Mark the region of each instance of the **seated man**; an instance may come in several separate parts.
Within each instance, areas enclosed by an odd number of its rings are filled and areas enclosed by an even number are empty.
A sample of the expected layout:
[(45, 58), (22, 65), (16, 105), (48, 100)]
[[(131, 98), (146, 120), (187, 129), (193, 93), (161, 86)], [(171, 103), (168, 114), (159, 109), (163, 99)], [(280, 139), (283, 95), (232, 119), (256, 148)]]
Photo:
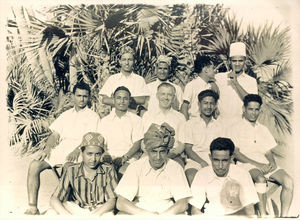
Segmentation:
[(176, 110), (179, 110), (183, 100), (183, 92), (180, 86), (177, 85), (173, 83), (168, 80), (170, 76), (170, 70), (171, 62), (172, 58), (164, 55), (160, 55), (157, 60), (155, 66), (155, 70), (157, 77), (157, 79), (153, 82), (147, 84), (148, 90), (149, 88), (150, 95), (147, 107), (148, 111), (153, 112), (151, 111), (156, 111), (159, 107), (159, 102), (156, 95), (158, 86), (162, 83), (168, 83), (174, 86), (175, 90), (175, 95), (173, 100), (172, 101), (172, 108)]
[[(100, 163), (100, 158), (104, 151), (104, 139), (99, 133), (89, 132), (83, 136), (82, 142), (80, 146), (83, 160), (82, 162), (68, 167), (66, 173), (65, 171), (54, 193), (51, 198), (50, 203), (51, 207), (55, 210), (57, 214), (68, 214), (87, 215), (91, 214), (98, 215), (102, 215), (105, 213), (110, 212), (114, 209), (116, 196), (114, 190), (117, 184), (117, 177), (113, 167), (112, 166)], [(72, 202), (67, 200), (72, 197)]]
[(115, 191), (118, 196), (117, 205), (117, 209), (128, 214), (177, 214), (184, 213), (187, 208), (187, 198), (191, 196), (190, 190), (182, 168), (177, 162), (167, 158), (168, 151), (174, 145), (174, 139), (171, 135), (175, 131), (167, 124), (165, 123), (160, 126), (156, 124), (152, 124), (144, 136), (144, 140), (146, 148), (147, 155), (129, 165), (124, 175), (120, 181)]
[(86, 83), (80, 82), (74, 86), (72, 95), (74, 107), (62, 113), (50, 126), (52, 134), (48, 137), (44, 151), (41, 154), (38, 159), (32, 161), (29, 166), (27, 180), (28, 201), (29, 207), (24, 214), (39, 214), (39, 211), (37, 207), (38, 195), (40, 184), (40, 173), (46, 169), (50, 169), (55, 165), (64, 163), (68, 160), (72, 160), (77, 159), (80, 153), (78, 149), (82, 136), (88, 132), (93, 131), (97, 131), (100, 119), (99, 115), (88, 108), (87, 104), (89, 100), (91, 91), (89, 86)]
[(210, 152), (209, 156), (211, 161), (211, 166), (206, 167), (198, 171), (191, 185), (192, 197), (189, 202), (192, 206), (192, 214), (202, 214), (203, 208), (205, 214), (214, 216), (219, 215), (245, 215), (252, 216), (255, 214), (254, 209), (254, 204), (258, 201), (258, 197), (250, 175), (247, 171), (231, 163), (231, 161), (235, 146), (231, 140), (227, 138), (218, 138), (213, 140), (210, 146)]
[(236, 152), (236, 158), (242, 167), (249, 171), (255, 184), (260, 201), (258, 205), (260, 213), (262, 216), (266, 215), (266, 195), (267, 179), (275, 181), (282, 186), (281, 197), (280, 195), (281, 207), (281, 217), (287, 217), (293, 196), (293, 180), (284, 169), (277, 167), (272, 150), (277, 144), (268, 128), (258, 122), (257, 120), (259, 116), (262, 103), (262, 100), (260, 96), (256, 94), (250, 94), (245, 96), (243, 110), (243, 118), (230, 129), (229, 136), (240, 150)]
[(169, 158), (174, 159), (178, 162), (184, 167), (184, 163), (180, 155), (184, 150), (184, 144), (180, 142), (178, 136), (182, 133), (182, 129), (186, 120), (183, 114), (173, 109), (171, 106), (174, 99), (176, 90), (174, 86), (171, 84), (164, 82), (157, 87), (157, 91), (156, 95), (159, 105), (156, 111), (148, 111), (143, 115), (142, 120), (143, 125), (144, 133), (148, 130), (152, 123), (158, 124), (167, 123), (173, 128), (175, 129), (175, 141), (174, 148), (171, 149), (168, 154)]
[(194, 66), (195, 66), (195, 72), (199, 74), (199, 75), (185, 86), (183, 97), (183, 102), (181, 106), (181, 110), (180, 111), (185, 115), (186, 119), (187, 120), (188, 120), (194, 117), (198, 117), (200, 113), (199, 111), (198, 100), (198, 95), (201, 91), (209, 89), (213, 90), (217, 93), (219, 93), (219, 90), (215, 82), (215, 75), (213, 62), (209, 56), (201, 56), (198, 54), (196, 58)]
[(112, 75), (108, 78), (98, 94), (103, 95), (102, 103), (114, 107), (114, 101), (112, 96), (117, 87), (123, 86), (127, 87), (130, 91), (132, 96), (130, 100), (130, 109), (136, 110), (137, 105), (141, 105), (145, 104), (146, 99), (149, 95), (149, 92), (145, 82), (144, 78), (134, 73), (133, 74), (134, 60), (134, 50), (127, 46), (126, 46), (121, 49), (120, 54), (120, 63), (121, 69), (120, 73)]
[(115, 108), (110, 112), (110, 114), (101, 119), (101, 122), (99, 127), (99, 131), (103, 136), (105, 140), (107, 147), (107, 151), (112, 157), (114, 164), (119, 176), (124, 172), (125, 166), (121, 169), (120, 168), (127, 162), (135, 156), (138, 156), (138, 154), (141, 149), (141, 141), (143, 137), (142, 121), (140, 117), (135, 114), (128, 111), (128, 107), (131, 96), (131, 92), (126, 87), (122, 86), (114, 90), (113, 100)]
[(223, 135), (221, 134), (223, 133), (221, 124), (218, 119), (213, 119), (214, 111), (216, 110), (217, 102), (219, 97), (217, 93), (212, 90), (204, 90), (198, 94), (198, 103), (200, 113), (197, 117), (193, 117), (188, 121), (186, 123), (184, 131), (185, 135), (180, 135), (180, 142), (185, 143), (185, 151), (187, 155), (188, 159), (185, 168), (186, 175), (190, 185), (196, 173), (200, 169), (206, 166), (210, 163), (209, 154), (209, 147), (212, 140)]

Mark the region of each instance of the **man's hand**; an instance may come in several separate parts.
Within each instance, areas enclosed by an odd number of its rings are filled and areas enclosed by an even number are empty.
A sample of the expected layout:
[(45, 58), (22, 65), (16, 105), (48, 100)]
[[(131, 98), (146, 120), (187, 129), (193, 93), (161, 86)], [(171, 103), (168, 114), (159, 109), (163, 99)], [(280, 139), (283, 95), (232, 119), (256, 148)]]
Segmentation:
[(145, 77), (144, 79), (145, 79), (146, 84), (148, 84), (156, 80), (157, 79), (157, 75), (153, 75), (149, 72), (148, 72)]
[(234, 71), (231, 71), (228, 75), (228, 85), (232, 86), (234, 89), (236, 82), (237, 84), (237, 77)]
[(118, 157), (113, 160), (113, 164), (115, 165), (115, 169), (116, 167), (117, 169), (121, 167), (122, 166), (122, 162), (123, 158), (122, 157)]
[(72, 152), (67, 155), (66, 160), (66, 161), (71, 162), (78, 161), (78, 158), (80, 154), (80, 150), (81, 149), (77, 148), (76, 149), (72, 151)]
[(37, 158), (37, 160), (40, 160), (41, 161), (47, 158), (47, 160), (50, 156), (51, 148), (50, 147), (46, 147), (39, 155)]
[(269, 172), (272, 172), (277, 169), (277, 165), (274, 163), (270, 163), (268, 164), (269, 168)]

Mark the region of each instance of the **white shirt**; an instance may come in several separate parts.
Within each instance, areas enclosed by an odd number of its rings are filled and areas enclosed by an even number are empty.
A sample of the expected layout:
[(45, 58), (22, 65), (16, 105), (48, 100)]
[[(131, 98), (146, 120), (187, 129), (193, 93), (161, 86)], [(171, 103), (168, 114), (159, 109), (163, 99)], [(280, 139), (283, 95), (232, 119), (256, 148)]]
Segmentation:
[(270, 132), (267, 127), (257, 122), (254, 127), (247, 119), (241, 119), (228, 130), (228, 135), (234, 142), (235, 146), (239, 148), (241, 153), (242, 153), (249, 158), (261, 163), (270, 163), (265, 156), (265, 153), (275, 147), (277, 144), (274, 138)]
[(60, 143), (51, 151), (51, 155), (48, 161), (52, 165), (64, 163), (67, 155), (77, 147), (79, 146), (81, 142), (84, 135), (89, 132), (96, 132), (99, 126), (100, 118), (98, 114), (91, 110), (87, 107), (77, 112), (74, 107), (64, 112), (51, 124), (49, 128), (53, 131), (57, 132), (60, 136)]
[(149, 158), (146, 156), (130, 164), (124, 174), (115, 190), (116, 194), (120, 195), (132, 202), (136, 195), (138, 200), (136, 205), (141, 208), (151, 211), (162, 212), (166, 210), (173, 205), (172, 198), (176, 201), (181, 199), (190, 197), (191, 195), (187, 180), (182, 167), (175, 161), (168, 159), (164, 166), (160, 169), (154, 170), (149, 163)]
[(120, 118), (115, 114), (115, 108), (110, 113), (110, 114), (101, 119), (99, 130), (99, 133), (103, 135), (105, 142), (107, 145), (107, 149), (111, 156), (118, 157), (123, 156), (132, 146), (135, 142), (142, 139), (143, 137), (142, 121), (140, 117), (128, 111)]
[[(156, 96), (158, 86), (163, 82), (157, 79), (157, 80), (148, 84), (147, 85), (148, 89), (150, 93), (150, 98), (148, 104), (148, 111), (156, 111), (159, 107), (159, 102)], [(181, 105), (183, 100), (183, 93), (181, 87), (175, 84), (168, 81), (165, 82), (168, 83), (174, 86), (176, 91), (176, 95), (177, 101), (179, 105), (179, 109)], [(178, 110), (177, 108), (176, 110)]]
[(118, 73), (118, 74), (111, 75), (104, 84), (99, 93), (101, 95), (106, 95), (110, 98), (114, 92), (118, 87), (123, 86), (124, 86), (128, 88), (130, 92), (132, 97), (143, 96), (149, 96), (150, 94), (146, 85), (144, 78), (134, 73), (132, 73), (128, 76), (126, 76), (122, 73)]
[(239, 210), (229, 210), (222, 206), (220, 195), (223, 185), (226, 180), (234, 179), (233, 180), (237, 181), (240, 186), (240, 195), (239, 197), (243, 208), (244, 207), (258, 202), (258, 196), (250, 175), (247, 171), (235, 165), (231, 164), (228, 173), (226, 177), (218, 177), (213, 170), (212, 166), (210, 166), (203, 168), (196, 173), (195, 177), (191, 186), (192, 196), (189, 203), (199, 209), (202, 208), (207, 198), (209, 201), (209, 203), (205, 204), (205, 214), (212, 215), (224, 215), (233, 213)]
[(197, 117), (199, 114), (200, 116), (198, 101), (198, 94), (202, 91), (207, 89), (211, 89), (211, 86), (207, 83), (200, 77), (197, 77), (186, 85), (184, 90), (183, 99), (189, 102), (189, 110), (188, 108), (189, 117)]
[(159, 109), (155, 112), (150, 112), (148, 111), (143, 115), (142, 120), (144, 134), (145, 134), (153, 122), (154, 123), (160, 125), (165, 122), (169, 124), (175, 131), (175, 142), (174, 147), (172, 151), (179, 154), (183, 152), (184, 148), (184, 145), (179, 146), (179, 136), (185, 134), (183, 134), (184, 124), (186, 120), (183, 114), (171, 108), (168, 111), (164, 112), (160, 109)]
[(180, 141), (184, 143), (193, 144), (192, 148), (195, 153), (196, 153), (203, 159), (207, 162), (210, 163), (209, 156), (208, 157), (210, 145), (211, 143), (215, 138), (222, 137), (223, 133), (222, 125), (219, 121), (212, 118), (210, 122), (209, 122), (207, 126), (205, 122), (200, 116), (198, 116), (191, 119), (186, 122), (184, 130), (184, 134), (183, 139), (179, 140)]
[[(225, 121), (227, 122), (228, 126), (229, 126), (240, 118), (242, 117), (242, 110), (243, 102), (235, 90), (228, 83), (229, 81), (228, 76), (229, 72), (224, 72), (226, 73), (219, 73), (215, 75), (217, 85), (218, 85), (220, 92), (220, 98), (218, 102), (219, 109), (220, 113), (220, 118)], [(238, 83), (242, 86), (245, 91), (250, 94), (257, 94), (258, 92), (257, 84), (256, 79), (244, 73), (240, 74), (237, 78)]]

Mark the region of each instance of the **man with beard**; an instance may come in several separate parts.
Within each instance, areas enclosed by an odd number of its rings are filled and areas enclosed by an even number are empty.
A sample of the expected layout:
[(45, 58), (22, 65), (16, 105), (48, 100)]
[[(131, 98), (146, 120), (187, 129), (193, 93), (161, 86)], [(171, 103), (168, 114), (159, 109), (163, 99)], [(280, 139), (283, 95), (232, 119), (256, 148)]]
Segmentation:
[(222, 128), (220, 123), (218, 119), (214, 119), (213, 116), (217, 106), (217, 102), (219, 97), (217, 93), (212, 90), (205, 90), (200, 92), (198, 96), (198, 105), (200, 113), (197, 117), (194, 117), (187, 121), (184, 130), (184, 135), (181, 135), (179, 141), (185, 144), (185, 151), (188, 157), (186, 166), (185, 167), (185, 172), (189, 182), (191, 184), (196, 173), (200, 169), (208, 165), (210, 162), (208, 154), (209, 154), (209, 146), (212, 140), (216, 138), (221, 136), (222, 132)]
[(117, 209), (121, 211), (121, 213), (146, 215), (153, 214), (179, 214), (184, 213), (187, 208), (187, 198), (191, 196), (190, 190), (182, 167), (176, 162), (167, 157), (169, 149), (171, 149), (174, 143), (174, 131), (168, 124), (164, 123), (162, 125), (152, 124), (144, 135), (144, 139), (147, 155), (129, 165), (124, 175), (120, 181), (115, 191), (118, 196), (117, 203)]

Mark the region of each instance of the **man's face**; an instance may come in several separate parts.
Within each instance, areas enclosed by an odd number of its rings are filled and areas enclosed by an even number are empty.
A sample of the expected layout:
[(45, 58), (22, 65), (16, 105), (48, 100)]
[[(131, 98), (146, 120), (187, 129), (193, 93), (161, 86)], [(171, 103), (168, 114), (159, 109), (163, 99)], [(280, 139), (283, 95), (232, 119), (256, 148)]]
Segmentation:
[(252, 101), (254, 102), (249, 102), (247, 106), (248, 107), (243, 106), (244, 117), (250, 122), (256, 122), (257, 118), (258, 119), (260, 112), (260, 104), (257, 102), (256, 102)]
[(207, 96), (203, 98), (199, 104), (200, 111), (201, 115), (205, 115), (204, 116), (208, 117), (212, 116), (214, 111), (215, 111), (216, 107), (216, 103), (214, 98), (211, 96)]
[(128, 73), (132, 72), (133, 67), (134, 63), (134, 58), (132, 54), (130, 53), (127, 53), (123, 54), (120, 60), (121, 71), (124, 72)]
[(243, 56), (234, 56), (232, 57), (231, 58), (231, 62), (233, 71), (238, 74), (238, 73), (243, 72), (243, 71), (245, 64), (245, 57)]
[(226, 176), (229, 170), (230, 166), (231, 158), (229, 150), (215, 150), (209, 155), (212, 163), (212, 166), (215, 173), (218, 177), (222, 177)]
[(203, 67), (202, 72), (204, 72), (208, 79), (214, 79), (215, 77), (214, 65), (211, 65)]
[(85, 149), (82, 153), (83, 162), (85, 166), (91, 169), (96, 169), (98, 165), (100, 162), (100, 158), (103, 152), (103, 149), (101, 147), (97, 146), (91, 146), (93, 145), (85, 147)]
[(149, 161), (152, 168), (156, 170), (157, 169), (161, 168), (164, 164), (167, 158), (168, 151), (167, 151), (166, 147), (158, 147), (154, 149), (147, 149), (148, 157), (149, 157)]
[(159, 106), (163, 109), (168, 109), (170, 108), (175, 97), (175, 93), (174, 88), (170, 87), (163, 86), (159, 88), (156, 95), (159, 102)]
[(118, 90), (114, 96), (114, 101), (115, 109), (121, 111), (127, 111), (128, 109), (129, 104), (130, 100), (130, 97), (128, 92), (124, 90), (119, 90), (119, 92)]
[(81, 109), (85, 108), (89, 100), (90, 96), (89, 97), (89, 92), (86, 90), (84, 90), (77, 88), (74, 94), (73, 95), (73, 99), (74, 105), (76, 109)]
[(156, 71), (158, 79), (162, 81), (166, 81), (168, 79), (169, 73), (169, 68), (168, 64), (164, 62), (160, 62), (160, 64), (159, 62), (156, 68)]

